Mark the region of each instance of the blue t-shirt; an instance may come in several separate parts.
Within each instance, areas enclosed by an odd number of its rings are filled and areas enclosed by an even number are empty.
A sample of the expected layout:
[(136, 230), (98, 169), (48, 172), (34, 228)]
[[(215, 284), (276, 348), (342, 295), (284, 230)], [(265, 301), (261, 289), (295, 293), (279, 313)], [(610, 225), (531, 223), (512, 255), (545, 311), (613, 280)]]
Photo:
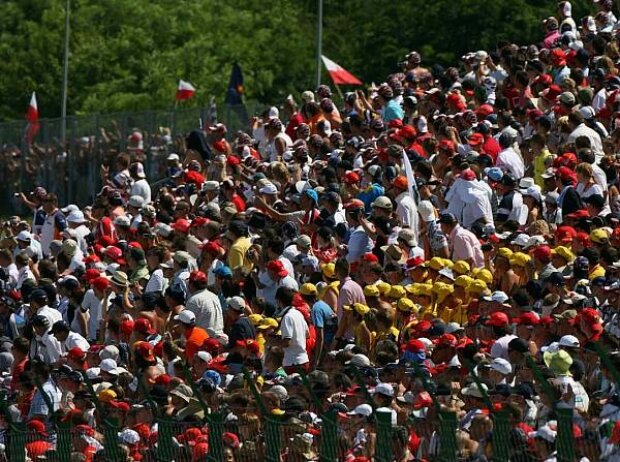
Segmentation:
[(388, 102), (384, 108), (383, 115), (383, 119), (385, 123), (389, 123), (391, 120), (398, 119), (402, 119), (404, 116), (404, 112), (400, 104), (395, 100), (393, 99)]
[(373, 183), (364, 190), (358, 193), (357, 198), (363, 202), (364, 202), (365, 210), (368, 214), (372, 210), (371, 203), (380, 196), (384, 195), (385, 190), (380, 184)]
[(328, 304), (323, 301), (317, 301), (312, 308), (312, 321), (315, 327), (320, 328), (325, 328), (325, 324), (327, 320), (335, 316), (335, 314)]

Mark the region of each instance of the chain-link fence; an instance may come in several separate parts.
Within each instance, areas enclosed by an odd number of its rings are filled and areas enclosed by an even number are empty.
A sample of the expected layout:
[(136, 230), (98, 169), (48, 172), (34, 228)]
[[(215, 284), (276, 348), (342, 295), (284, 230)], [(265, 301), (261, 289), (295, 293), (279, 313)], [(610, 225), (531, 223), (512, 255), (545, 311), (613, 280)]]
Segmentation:
[(241, 106), (182, 108), (166, 111), (154, 111), (130, 113), (96, 114), (67, 117), (65, 143), (61, 143), (62, 119), (41, 119), (39, 131), (32, 144), (26, 143), (25, 137), (27, 121), (17, 121), (0, 123), (0, 182), (0, 213), (5, 215), (20, 210), (18, 201), (13, 195), (20, 191), (30, 191), (36, 186), (43, 186), (57, 194), (61, 203), (77, 203), (83, 205), (91, 201), (101, 187), (100, 168), (102, 163), (110, 164), (117, 154), (124, 151), (133, 152), (135, 159), (143, 161), (149, 180), (154, 181), (162, 177), (167, 155), (172, 152), (183, 152), (184, 138), (190, 131), (218, 121), (227, 125), (230, 134), (240, 130), (249, 131), (249, 114), (255, 114), (260, 105), (252, 103)]

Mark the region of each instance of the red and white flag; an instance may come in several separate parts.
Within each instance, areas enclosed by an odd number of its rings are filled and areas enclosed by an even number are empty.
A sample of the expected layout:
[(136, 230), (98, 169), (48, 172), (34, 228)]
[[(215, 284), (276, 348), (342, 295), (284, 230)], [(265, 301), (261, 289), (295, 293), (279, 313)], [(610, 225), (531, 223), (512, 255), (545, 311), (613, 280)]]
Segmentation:
[(28, 123), (26, 128), (25, 137), (27, 144), (31, 144), (39, 131), (40, 127), (38, 107), (35, 92), (33, 92), (31, 98), (26, 115), (26, 119)]
[(190, 98), (194, 96), (196, 91), (195, 87), (188, 82), (183, 80), (179, 80), (178, 89), (177, 88), (176, 99), (179, 100), (185, 100)]
[(360, 85), (363, 83), (349, 72), (339, 65), (333, 61), (322, 55), (322, 59), (325, 66), (331, 78), (336, 85)]

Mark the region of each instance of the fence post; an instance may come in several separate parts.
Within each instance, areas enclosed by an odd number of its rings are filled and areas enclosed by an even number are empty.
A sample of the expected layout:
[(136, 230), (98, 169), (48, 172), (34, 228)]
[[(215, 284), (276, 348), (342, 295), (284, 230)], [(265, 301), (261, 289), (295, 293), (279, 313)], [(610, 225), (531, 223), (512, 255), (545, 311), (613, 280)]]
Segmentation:
[(452, 462), (457, 460), (457, 445), (456, 441), (457, 421), (456, 413), (452, 411), (440, 411), (439, 416), (439, 460), (446, 462)]
[(378, 409), (375, 414), (376, 418), (377, 431), (376, 432), (377, 438), (375, 460), (378, 462), (389, 462), (393, 459), (392, 442), (392, 412), (384, 409)]
[(111, 422), (106, 420), (104, 423), (104, 427), (103, 431), (104, 435), (104, 452), (106, 460), (120, 460), (118, 434), (118, 427), (116, 422)]
[(58, 462), (70, 462), (71, 458), (72, 445), (71, 434), (71, 429), (70, 431), (71, 423), (69, 422), (59, 422), (56, 427), (57, 431), (56, 452), (58, 456)]
[(281, 421), (281, 417), (276, 415), (266, 415), (265, 430), (266, 454), (265, 460), (269, 462), (280, 462), (281, 448), (281, 441), (282, 437), (281, 432), (282, 428)]
[(9, 460), (12, 462), (26, 462), (26, 455), (27, 431), (25, 423), (20, 422), (18, 423), (11, 423), (9, 426), (9, 442), (7, 455)]
[(335, 410), (331, 410), (323, 415), (322, 420), (320, 454), (320, 462), (336, 462), (338, 457), (338, 429), (337, 414)]
[(558, 430), (557, 428), (557, 437), (556, 441), (557, 457), (558, 462), (571, 462), (575, 460), (575, 453), (573, 433), (573, 413), (572, 409), (560, 408), (556, 408)]
[(168, 461), (173, 460), (174, 456), (172, 426), (172, 422), (169, 420), (164, 418), (159, 420), (158, 421), (157, 448), (157, 460), (164, 461)]
[(224, 422), (224, 415), (219, 412), (209, 415), (209, 449), (208, 460), (211, 462), (222, 462), (224, 453), (223, 450), (223, 440), (222, 438)]
[(510, 446), (509, 442), (510, 436), (510, 430), (507, 412), (503, 410), (493, 414), (493, 431), (492, 436), (493, 460), (499, 462), (508, 462), (510, 454)]

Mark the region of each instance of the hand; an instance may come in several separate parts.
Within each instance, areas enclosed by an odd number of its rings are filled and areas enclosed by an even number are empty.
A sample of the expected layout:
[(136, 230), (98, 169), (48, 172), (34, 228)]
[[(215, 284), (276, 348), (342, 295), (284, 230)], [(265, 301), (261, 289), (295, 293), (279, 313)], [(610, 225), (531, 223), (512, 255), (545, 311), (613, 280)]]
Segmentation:
[(107, 176), (109, 173), (109, 166), (107, 166), (103, 164), (101, 164), (100, 169), (100, 173), (103, 175)]

